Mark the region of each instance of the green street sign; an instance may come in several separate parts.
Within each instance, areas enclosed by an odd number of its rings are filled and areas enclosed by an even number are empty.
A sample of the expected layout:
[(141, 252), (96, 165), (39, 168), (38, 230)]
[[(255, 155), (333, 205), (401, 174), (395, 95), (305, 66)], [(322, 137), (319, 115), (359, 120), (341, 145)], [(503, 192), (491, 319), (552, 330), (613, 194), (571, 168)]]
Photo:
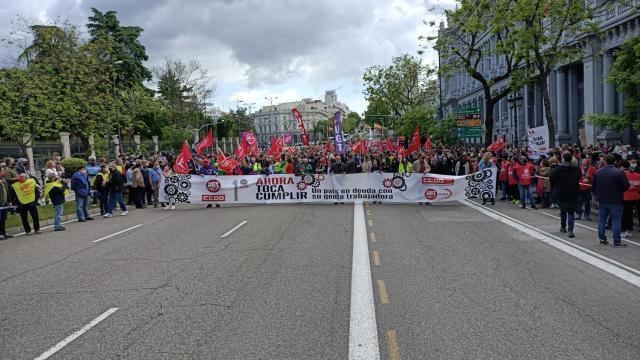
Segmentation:
[(473, 138), (480, 137), (482, 136), (483, 128), (481, 127), (460, 127), (462, 128), (458, 128), (458, 137), (461, 138)]
[(458, 115), (459, 114), (480, 114), (480, 108), (461, 108), (457, 110)]

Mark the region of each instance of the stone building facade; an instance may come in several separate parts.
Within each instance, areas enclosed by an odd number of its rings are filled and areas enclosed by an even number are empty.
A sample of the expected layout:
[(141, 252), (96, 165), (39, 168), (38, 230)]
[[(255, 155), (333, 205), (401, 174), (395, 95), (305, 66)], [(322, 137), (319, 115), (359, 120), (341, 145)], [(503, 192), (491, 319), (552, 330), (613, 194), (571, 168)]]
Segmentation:
[[(618, 93), (613, 85), (605, 81), (613, 64), (615, 53), (627, 38), (640, 34), (640, 13), (633, 8), (640, 6), (640, 0), (631, 0), (631, 2), (615, 3), (597, 10), (597, 20), (602, 30), (602, 36), (594, 36), (580, 41), (583, 51), (582, 58), (573, 62), (562, 64), (555, 69), (547, 79), (552, 110), (556, 126), (556, 143), (570, 143), (595, 144), (601, 141), (609, 142), (622, 140), (626, 143), (638, 145), (638, 135), (631, 129), (626, 129), (622, 132), (599, 128), (585, 121), (583, 115), (597, 113), (617, 114), (624, 112), (625, 94)], [(527, 128), (541, 126), (546, 124), (540, 83), (531, 83), (516, 93), (502, 99), (494, 108), (494, 122), (493, 139), (504, 135), (511, 144), (521, 144), (526, 143)], [(468, 107), (480, 107), (484, 119), (485, 103), (481, 84), (460, 70), (450, 75), (440, 77), (442, 93), (442, 104), (444, 116), (455, 113), (457, 108)], [(498, 74), (505, 66), (505, 59), (496, 56), (485, 58), (481, 70), (488, 74)], [(494, 85), (494, 90), (506, 86), (508, 82), (504, 81)], [(481, 143), (485, 139), (478, 138), (468, 141), (472, 143)], [(586, 0), (587, 4), (595, 1), (597, 6), (604, 0)], [(440, 62), (447, 65), (449, 59), (441, 57)], [(440, 32), (449, 31), (441, 22)], [(491, 39), (487, 38), (488, 46), (492, 46)]]
[(288, 102), (265, 106), (259, 110), (251, 114), (259, 142), (263, 145), (271, 143), (271, 136), (280, 136), (283, 134), (292, 134), (292, 143), (297, 143), (301, 141), (301, 134), (291, 112), (291, 108), (295, 107), (300, 111), (305, 127), (312, 141), (314, 141), (313, 129), (319, 121), (326, 120), (333, 117), (336, 111), (340, 111), (345, 118), (350, 111), (347, 105), (338, 101), (337, 93), (333, 90), (326, 90), (324, 101), (308, 98), (293, 102)]

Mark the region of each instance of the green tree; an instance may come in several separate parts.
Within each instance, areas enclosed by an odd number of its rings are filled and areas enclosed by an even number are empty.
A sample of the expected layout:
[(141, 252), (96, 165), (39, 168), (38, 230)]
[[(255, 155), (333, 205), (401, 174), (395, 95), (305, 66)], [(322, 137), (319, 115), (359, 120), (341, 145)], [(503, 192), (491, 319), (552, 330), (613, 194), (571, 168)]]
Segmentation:
[(511, 29), (518, 57), (524, 59), (525, 69), (527, 76), (522, 79), (526, 82), (536, 82), (541, 86), (545, 115), (549, 132), (550, 145), (555, 146), (556, 127), (551, 107), (549, 91), (547, 80), (551, 72), (560, 64), (579, 58), (583, 48), (565, 40), (569, 37), (579, 39), (598, 33), (598, 27), (594, 19), (594, 9), (592, 4), (579, 1), (553, 0), (518, 0), (504, 7), (502, 11), (496, 14), (504, 25)]
[(368, 103), (367, 108), (364, 115), (364, 119), (365, 123), (372, 127), (377, 123), (382, 125), (386, 124), (389, 119), (389, 115), (391, 114), (390, 109), (382, 99), (375, 97), (368, 97)]
[(405, 113), (400, 118), (400, 126), (398, 133), (410, 139), (412, 136), (416, 128), (419, 128), (420, 133), (423, 137), (427, 135), (435, 132), (436, 126), (436, 113), (435, 108), (422, 105), (416, 107)]
[(441, 143), (446, 146), (451, 146), (459, 143), (460, 142), (458, 138), (455, 115), (452, 115), (447, 118), (435, 122), (435, 126), (429, 132), (432, 136), (432, 140), (434, 143)]
[(10, 140), (18, 144), (24, 153), (27, 143), (32, 140), (49, 137), (56, 134), (61, 124), (60, 119), (52, 118), (50, 96), (52, 92), (50, 72), (46, 66), (40, 65), (34, 65), (24, 70), (19, 68), (7, 69), (0, 69), (0, 116), (0, 137)]
[(333, 127), (333, 118), (328, 118), (330, 119), (318, 121), (314, 127), (312, 132), (316, 135), (315, 138), (331, 136), (330, 135)]
[(391, 66), (385, 67), (377, 65), (367, 68), (363, 76), (364, 88), (363, 93), (367, 99), (375, 99), (383, 102), (392, 114), (400, 115), (418, 106), (430, 103), (436, 103), (438, 96), (438, 88), (435, 79), (436, 69), (425, 64), (418, 58), (406, 54), (393, 58)]
[(627, 94), (628, 98), (624, 103), (626, 111), (620, 114), (591, 114), (586, 116), (587, 121), (602, 127), (610, 127), (620, 130), (630, 126), (640, 131), (640, 60), (640, 36), (635, 36), (626, 40), (618, 52), (608, 77), (606, 81), (614, 84), (618, 92)]
[(179, 149), (185, 140), (189, 141), (193, 138), (193, 133), (186, 129), (180, 127), (176, 125), (169, 125), (162, 128), (162, 140), (164, 148)]
[[(446, 11), (448, 22), (448, 28), (440, 30), (437, 37), (421, 37), (427, 45), (436, 40), (434, 48), (438, 51), (440, 57), (445, 60), (441, 62), (439, 71), (442, 76), (450, 76), (457, 72), (463, 72), (478, 82), (483, 90), (483, 100), (485, 104), (485, 141), (491, 142), (494, 122), (493, 115), (494, 106), (514, 89), (522, 88), (523, 82), (514, 80), (523, 78), (525, 72), (518, 66), (522, 58), (515, 45), (515, 37), (513, 29), (517, 24), (503, 21), (501, 14), (506, 13), (515, 2), (511, 0), (459, 0), (456, 10)], [(494, 66), (495, 72), (488, 68), (486, 60), (498, 57), (502, 59), (504, 66)], [(501, 83), (508, 79), (506, 87)], [(428, 25), (434, 27), (434, 23)]]
[(207, 72), (197, 60), (192, 60), (188, 62), (184, 62), (178, 59), (167, 59), (163, 65), (154, 69), (155, 75), (158, 80), (158, 92), (166, 110), (169, 118), (169, 122), (183, 126), (191, 126), (195, 128), (202, 126), (206, 122), (205, 111), (205, 104), (207, 99), (214, 95), (215, 89)]
[(351, 133), (358, 128), (361, 122), (361, 117), (355, 112), (350, 112), (344, 120), (343, 123), (343, 132), (346, 134)]
[(148, 60), (146, 49), (139, 40), (143, 30), (140, 26), (121, 26), (115, 11), (108, 11), (104, 13), (95, 8), (91, 8), (93, 15), (89, 17), (87, 27), (91, 38), (89, 42), (94, 42), (107, 39), (111, 40), (114, 45), (108, 55), (108, 60), (112, 62), (119, 61), (123, 61), (118, 71), (120, 81), (130, 85), (133, 84), (140, 84), (145, 81), (151, 80), (152, 74), (150, 70), (145, 67), (143, 63)]

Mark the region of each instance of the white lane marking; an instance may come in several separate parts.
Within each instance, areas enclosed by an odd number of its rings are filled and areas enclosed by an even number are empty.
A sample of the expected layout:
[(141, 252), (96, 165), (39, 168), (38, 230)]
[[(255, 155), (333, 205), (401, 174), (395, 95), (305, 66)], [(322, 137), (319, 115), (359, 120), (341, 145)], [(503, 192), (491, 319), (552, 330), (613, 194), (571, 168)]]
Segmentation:
[(372, 279), (364, 212), (362, 202), (355, 202), (354, 207), (354, 222), (352, 263), (349, 336), (349, 359), (378, 360), (380, 357)]
[(221, 234), (221, 238), (225, 238), (241, 227), (245, 225), (248, 221), (244, 220), (246, 221), (243, 221), (239, 224), (234, 227), (227, 232), (222, 235)]
[(633, 273), (640, 273), (640, 271), (632, 268), (582, 247), (568, 242), (544, 231), (535, 228), (527, 224), (496, 211), (484, 208), (467, 200), (460, 202), (482, 213), (515, 229), (525, 233), (554, 247), (566, 253), (586, 262), (634, 285), (640, 288), (640, 276)]
[[(593, 231), (598, 232), (598, 229), (587, 226), (576, 222), (575, 225), (580, 227), (588, 229)], [(640, 247), (640, 243), (635, 242), (630, 240), (626, 238), (622, 238), (624, 241), (635, 245)], [(543, 211), (541, 213), (550, 217), (560, 220), (560, 217), (547, 213)]]
[(96, 325), (104, 320), (120, 308), (111, 308), (96, 318), (76, 332), (70, 335), (60, 342), (36, 358), (35, 360), (44, 360), (48, 358), (79, 337)]
[(557, 236), (516, 219), (508, 216), (495, 210), (491, 209), (485, 209), (501, 216), (507, 218), (512, 221), (517, 223), (522, 226), (524, 226), (532, 230), (543, 234), (554, 239), (584, 252), (588, 254), (599, 258), (612, 264), (627, 270), (633, 273), (640, 275), (640, 270), (633, 268), (605, 256), (574, 243), (563, 239)]
[(143, 224), (139, 224), (134, 226), (117, 232), (103, 237), (92, 241), (94, 243), (99, 242), (112, 237), (123, 233), (139, 227), (142, 226), (143, 226)]

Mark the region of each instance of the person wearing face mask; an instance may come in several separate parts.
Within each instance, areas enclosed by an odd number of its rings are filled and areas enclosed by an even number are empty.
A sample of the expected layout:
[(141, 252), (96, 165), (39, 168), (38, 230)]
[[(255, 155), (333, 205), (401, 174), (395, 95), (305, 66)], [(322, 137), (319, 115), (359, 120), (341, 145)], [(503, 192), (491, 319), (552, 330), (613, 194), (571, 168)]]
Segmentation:
[(621, 224), (622, 237), (629, 238), (633, 230), (633, 212), (636, 205), (640, 198), (640, 174), (631, 170), (629, 161), (623, 159), (621, 166), (630, 185), (629, 189), (624, 192), (624, 197), (623, 210)]
[(90, 188), (87, 173), (85, 166), (80, 166), (77, 172), (72, 175), (71, 182), (71, 189), (74, 191), (76, 200), (76, 215), (79, 222), (84, 222), (88, 220), (95, 220), (88, 214), (88, 197), (90, 193)]
[(584, 220), (591, 221), (590, 215), (592, 195), (592, 184), (594, 175), (596, 171), (595, 167), (591, 165), (591, 161), (588, 159), (582, 159), (582, 165), (580, 168), (581, 172), (580, 191), (578, 200), (578, 204), (576, 220), (580, 220), (584, 213)]
[(107, 186), (109, 178), (109, 172), (107, 164), (101, 164), (101, 171), (96, 175), (94, 183), (94, 190), (98, 195), (100, 207), (100, 215), (105, 215), (107, 209), (108, 199), (109, 190)]
[(28, 214), (31, 215), (33, 222), (33, 228), (36, 234), (41, 234), (40, 229), (37, 202), (40, 196), (39, 192), (40, 190), (37, 186), (34, 178), (28, 178), (27, 173), (23, 173), (18, 176), (18, 181), (12, 184), (10, 188), (10, 192), (16, 200), (17, 209), (21, 219), (24, 230), (27, 235), (31, 235), (31, 227), (28, 221)]

